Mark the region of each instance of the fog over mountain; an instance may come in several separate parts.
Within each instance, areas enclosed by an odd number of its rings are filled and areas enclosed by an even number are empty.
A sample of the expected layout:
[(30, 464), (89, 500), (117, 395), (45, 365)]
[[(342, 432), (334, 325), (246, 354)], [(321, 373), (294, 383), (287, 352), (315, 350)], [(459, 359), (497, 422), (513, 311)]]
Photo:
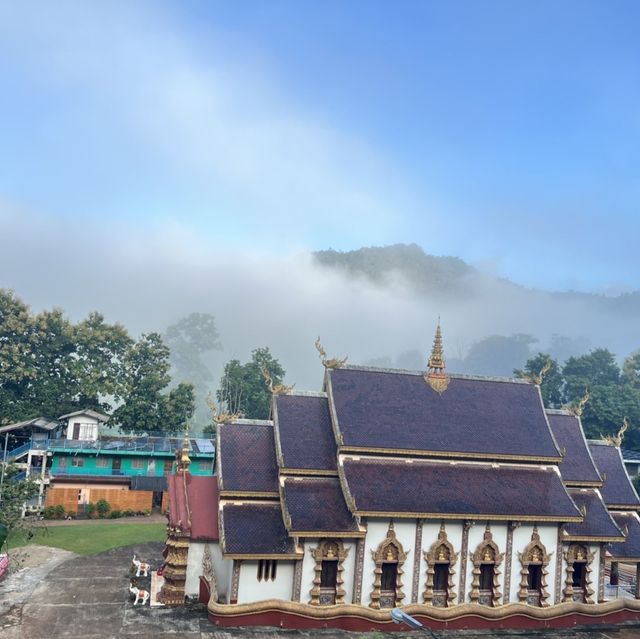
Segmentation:
[[(246, 359), (255, 347), (268, 346), (287, 370), (287, 381), (302, 389), (320, 387), (323, 371), (313, 344), (319, 334), (330, 357), (348, 355), (350, 363), (370, 362), (411, 367), (423, 366), (440, 315), (450, 369), (503, 374), (497, 352), (493, 369), (466, 359), (474, 343), (488, 336), (532, 335), (539, 340), (521, 352), (551, 349), (561, 358), (599, 346), (609, 347), (620, 359), (640, 346), (637, 329), (640, 310), (639, 293), (615, 297), (593, 294), (532, 290), (482, 271), (457, 258), (426, 255), (417, 245), (399, 245), (341, 253), (328, 250), (315, 253), (304, 250), (277, 256), (266, 245), (263, 252), (212, 242), (175, 223), (155, 223), (142, 233), (124, 223), (77, 225), (7, 208), (0, 208), (3, 249), (0, 253), (0, 287), (11, 288), (36, 310), (58, 306), (76, 321), (92, 310), (102, 311), (109, 321), (121, 321), (133, 332), (163, 331), (169, 324), (193, 311), (212, 313), (216, 318), (223, 350), (212, 353), (210, 364), (217, 378), (225, 362), (234, 357)], [(509, 358), (501, 365), (510, 368)]]

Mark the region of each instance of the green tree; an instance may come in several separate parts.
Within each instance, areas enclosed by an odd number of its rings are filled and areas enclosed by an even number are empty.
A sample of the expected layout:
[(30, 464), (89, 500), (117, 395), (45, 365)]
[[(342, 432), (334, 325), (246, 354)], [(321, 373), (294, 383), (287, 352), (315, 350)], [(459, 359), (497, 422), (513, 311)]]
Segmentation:
[(540, 375), (541, 372), (548, 364), (550, 367), (544, 376), (540, 387), (544, 406), (550, 408), (556, 408), (562, 406), (562, 394), (563, 378), (557, 360), (551, 358), (549, 354), (539, 353), (537, 355), (527, 360), (523, 369), (514, 369), (514, 374), (519, 378), (528, 379), (532, 379)]
[(252, 352), (251, 361), (242, 364), (236, 359), (229, 361), (225, 367), (216, 398), (228, 412), (240, 414), (247, 418), (254, 419), (269, 419), (271, 406), (271, 393), (265, 382), (262, 372), (263, 366), (269, 373), (275, 386), (282, 383), (286, 372), (277, 359), (273, 357), (269, 348), (257, 348)]
[(587, 387), (590, 391), (597, 386), (617, 386), (620, 382), (620, 369), (613, 354), (606, 349), (599, 348), (579, 357), (570, 357), (566, 362), (563, 368), (562, 373), (565, 380), (564, 397), (566, 402), (576, 402), (584, 393)]
[(464, 360), (465, 371), (475, 374), (508, 376), (512, 374), (514, 369), (522, 367), (530, 356), (530, 346), (538, 341), (532, 335), (524, 334), (516, 334), (508, 337), (498, 335), (490, 336), (473, 344)]
[(194, 419), (197, 424), (203, 425), (209, 420), (209, 410), (206, 403), (206, 393), (211, 384), (213, 376), (205, 360), (207, 355), (216, 350), (220, 350), (221, 346), (214, 316), (207, 313), (192, 313), (168, 327), (163, 338), (170, 350), (171, 375), (175, 383), (184, 382), (193, 384), (195, 393), (195, 410)]
[(631, 386), (640, 390), (640, 350), (636, 350), (627, 357), (624, 361), (622, 369), (623, 381)]
[[(29, 523), (22, 519), (22, 509), (24, 503), (35, 496), (38, 492), (38, 485), (33, 481), (29, 479), (21, 480), (15, 479), (19, 469), (12, 465), (8, 465), (5, 472), (0, 499), (0, 528), (4, 528), (7, 536), (13, 531), (22, 528), (29, 529)], [(0, 551), (2, 546), (0, 543)]]
[(169, 350), (158, 333), (150, 333), (141, 336), (140, 340), (131, 346), (124, 357), (124, 403), (115, 410), (113, 418), (123, 431), (130, 433), (146, 433), (154, 431), (180, 432), (193, 413), (193, 390), (190, 384), (182, 384), (166, 393), (170, 381), (169, 370)]

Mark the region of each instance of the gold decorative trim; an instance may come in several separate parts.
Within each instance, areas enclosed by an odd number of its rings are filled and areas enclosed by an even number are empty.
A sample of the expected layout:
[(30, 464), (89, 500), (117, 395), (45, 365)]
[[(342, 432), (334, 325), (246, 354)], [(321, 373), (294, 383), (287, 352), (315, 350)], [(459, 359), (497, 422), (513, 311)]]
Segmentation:
[(217, 602), (218, 598), (217, 581), (214, 567), (209, 546), (209, 544), (205, 544), (203, 555), (202, 570), (202, 575), (209, 585), (210, 594), (210, 598)]
[(565, 488), (601, 488), (604, 482), (601, 481), (564, 481)]
[(315, 343), (315, 347), (318, 352), (321, 361), (325, 369), (334, 369), (341, 368), (348, 361), (348, 356), (341, 359), (335, 358), (331, 359), (327, 359), (326, 352), (322, 345), (320, 341), (319, 335)]
[(517, 455), (503, 454), (490, 452), (484, 453), (461, 452), (455, 451), (438, 451), (411, 449), (357, 446), (355, 445), (340, 445), (340, 454), (354, 453), (355, 454), (363, 453), (382, 454), (404, 457), (443, 457), (452, 460), (456, 458), (467, 459), (479, 459), (485, 461), (489, 458), (493, 460), (510, 461), (536, 462), (554, 464), (559, 464), (562, 460), (562, 456), (546, 457)]
[(475, 522), (468, 520), (463, 520), (461, 557), (460, 578), (459, 593), (458, 600), (459, 604), (464, 604), (466, 595), (467, 558), (468, 552), (468, 546), (469, 530)]
[(258, 491), (239, 491), (225, 490), (220, 492), (220, 499), (231, 498), (255, 498), (268, 499), (273, 498), (278, 499), (280, 495), (279, 496), (279, 492), (265, 491), (266, 492)]
[[(501, 574), (499, 568), (504, 558), (504, 553), (500, 553), (498, 546), (493, 540), (489, 524), (488, 522), (481, 542), (477, 547), (474, 553), (469, 556), (473, 564), (472, 581), (470, 595), (470, 599), (472, 603), (481, 603), (494, 607), (498, 605), (502, 596), (500, 589), (499, 575)], [(481, 601), (480, 581), (481, 571), (481, 565), (493, 565), (493, 581), (491, 595), (491, 599), (486, 603)]]
[(513, 548), (513, 533), (516, 528), (520, 527), (521, 523), (518, 521), (510, 521), (507, 526), (507, 535), (505, 567), (504, 587), (503, 604), (508, 604), (510, 601), (511, 580), (512, 574)]
[(493, 515), (489, 514), (431, 513), (386, 512), (382, 511), (375, 511), (357, 510), (356, 514), (361, 516), (387, 518), (401, 518), (405, 519), (412, 518), (458, 520), (466, 518), (478, 519), (488, 521), (507, 521), (512, 520), (536, 522), (550, 522), (554, 523), (565, 522), (575, 522), (580, 523), (584, 520), (581, 516), (569, 517), (545, 517), (532, 515), (510, 514)]
[(602, 537), (592, 536), (570, 535), (565, 535), (561, 538), (563, 542), (585, 542), (608, 543), (619, 543), (624, 542), (626, 538), (624, 536), (616, 537)]
[(308, 476), (333, 477), (338, 477), (338, 470), (308, 469), (302, 469), (283, 467), (279, 469), (280, 476), (289, 476), (293, 475), (298, 476)]
[(640, 504), (633, 505), (619, 504), (605, 504), (608, 510), (625, 511), (640, 511)]
[[(316, 606), (323, 605), (339, 605), (345, 603), (344, 599), (346, 592), (343, 586), (344, 582), (343, 575), (344, 568), (343, 564), (348, 555), (349, 549), (345, 549), (342, 541), (326, 539), (320, 542), (317, 547), (308, 549), (315, 560), (313, 586), (310, 592), (310, 605)], [(328, 588), (322, 588), (322, 566), (324, 561), (335, 561), (337, 564), (336, 587)]]
[[(531, 542), (527, 545), (522, 553), (518, 552), (518, 556), (522, 565), (520, 588), (518, 594), (519, 601), (522, 603), (532, 603), (541, 607), (548, 607), (549, 603), (547, 601), (549, 594), (547, 590), (547, 585), (548, 567), (553, 553), (548, 553), (545, 546), (541, 542), (538, 531), (537, 526), (534, 527), (531, 537)], [(530, 596), (528, 585), (529, 565), (541, 565), (541, 582), (539, 596)], [(536, 597), (537, 603), (532, 600)]]
[(292, 529), (288, 531), (290, 536), (304, 538), (313, 538), (326, 537), (346, 539), (357, 538), (364, 538), (367, 532), (363, 530), (357, 531), (297, 531)]
[[(630, 599), (617, 599), (594, 605), (580, 603), (563, 603), (545, 608), (539, 608), (519, 603), (512, 603), (494, 608), (479, 606), (472, 604), (463, 604), (450, 608), (438, 608), (421, 604), (410, 604), (403, 606), (403, 610), (411, 615), (434, 621), (450, 622), (469, 617), (476, 619), (497, 620), (507, 620), (514, 616), (537, 620), (545, 620), (558, 619), (577, 614), (589, 618), (595, 618), (623, 611), (640, 613), (640, 600)], [(208, 612), (215, 616), (230, 618), (269, 612), (281, 612), (295, 615), (302, 618), (328, 620), (345, 617), (389, 624), (390, 629), (395, 628), (391, 619), (391, 609), (373, 609), (353, 604), (345, 604), (337, 606), (318, 606), (274, 599), (235, 605), (209, 603)]]
[(454, 605), (456, 597), (454, 580), (455, 568), (459, 553), (455, 552), (454, 546), (448, 540), (444, 522), (442, 521), (437, 539), (424, 554), (427, 564), (427, 576), (423, 598), (424, 603), (428, 605), (437, 605), (438, 601), (434, 602), (434, 589), (435, 565), (442, 564), (448, 565), (447, 576), (448, 574), (447, 591), (443, 603), (445, 607)]
[(420, 519), (416, 519), (416, 524), (414, 544), (414, 557), (412, 581), (412, 586), (411, 603), (417, 603), (420, 586), (420, 569), (422, 553), (423, 521)]
[[(402, 568), (407, 557), (409, 551), (405, 552), (401, 543), (397, 540), (393, 521), (390, 521), (386, 538), (379, 544), (377, 550), (371, 550), (373, 559), (375, 563), (373, 589), (371, 593), (371, 600), (369, 607), (375, 609), (400, 606), (405, 595), (402, 590), (402, 578), (403, 572)], [(397, 568), (395, 590), (391, 593), (382, 590), (383, 563), (393, 563), (397, 564)], [(388, 603), (392, 605), (385, 605)]]
[(596, 553), (591, 552), (588, 547), (580, 544), (571, 544), (564, 554), (565, 560), (567, 564), (566, 570), (565, 587), (563, 590), (563, 602), (574, 601), (573, 575), (576, 563), (585, 563), (585, 578), (584, 589), (582, 594), (584, 603), (589, 604), (594, 604), (592, 597), (595, 591), (591, 588), (592, 582), (591, 576), (592, 570), (592, 563)]

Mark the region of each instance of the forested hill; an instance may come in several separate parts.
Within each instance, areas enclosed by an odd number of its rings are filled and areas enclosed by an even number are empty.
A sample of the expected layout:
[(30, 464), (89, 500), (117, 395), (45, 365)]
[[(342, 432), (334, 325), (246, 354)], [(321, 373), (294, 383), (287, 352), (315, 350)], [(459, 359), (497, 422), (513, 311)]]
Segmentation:
[[(518, 291), (522, 294), (533, 297), (546, 292), (531, 290), (509, 280), (482, 273), (458, 257), (428, 255), (418, 244), (397, 244), (383, 247), (366, 247), (355, 250), (342, 252), (329, 249), (315, 252), (314, 257), (318, 264), (355, 276), (363, 276), (380, 285), (391, 284), (400, 276), (416, 295), (435, 295), (452, 296), (477, 293), (479, 287), (490, 285), (506, 293)], [(550, 293), (558, 301), (581, 302), (594, 311), (605, 311), (628, 316), (640, 316), (640, 292), (628, 293), (613, 297), (599, 294), (568, 291)]]

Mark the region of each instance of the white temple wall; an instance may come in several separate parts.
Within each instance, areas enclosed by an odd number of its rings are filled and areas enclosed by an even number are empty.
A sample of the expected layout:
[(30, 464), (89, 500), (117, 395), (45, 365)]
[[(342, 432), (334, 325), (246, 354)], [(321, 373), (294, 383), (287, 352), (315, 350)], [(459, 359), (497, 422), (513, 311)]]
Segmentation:
[(205, 546), (208, 545), (210, 551), (217, 584), (218, 596), (225, 598), (228, 591), (228, 579), (227, 575), (230, 569), (226, 564), (232, 565), (232, 561), (223, 559), (219, 543), (192, 542), (189, 545), (187, 560), (187, 575), (185, 583), (185, 595), (190, 597), (199, 595), (199, 581), (200, 577), (203, 573), (202, 564)]
[[(303, 560), (300, 603), (310, 603), (310, 592), (313, 587), (313, 581), (315, 577), (315, 560), (310, 550), (317, 548), (318, 544), (322, 541), (330, 538), (325, 538), (313, 539), (309, 538), (304, 540), (304, 558)], [(347, 556), (343, 563), (343, 574), (342, 572), (343, 584), (342, 586), (345, 591), (345, 596), (344, 601), (348, 604), (352, 603), (355, 572), (356, 549), (357, 545), (356, 541), (340, 540), (347, 551)]]
[[(479, 521), (470, 527), (468, 538), (468, 550), (466, 566), (466, 581), (464, 602), (471, 602), (470, 597), (471, 587), (473, 580), (473, 563), (470, 558), (484, 538), (484, 534), (486, 530), (487, 521)], [(506, 522), (490, 522), (490, 528), (493, 540), (498, 547), (500, 553), (506, 553), (507, 531), (507, 526)], [(504, 594), (506, 554), (499, 568), (500, 591)], [(463, 541), (460, 541), (456, 549), (460, 549)]]
[(312, 548), (316, 548), (320, 540), (308, 538), (309, 539), (304, 539), (304, 552), (302, 568), (302, 575), (300, 597), (301, 603), (309, 603), (310, 599), (310, 592), (313, 586), (313, 581), (315, 577), (315, 561), (310, 551)]
[[(423, 603), (423, 596), (426, 586), (428, 564), (423, 554), (428, 551), (433, 543), (437, 541), (440, 530), (441, 521), (427, 521), (423, 523), (419, 589), (417, 603)], [(455, 552), (459, 554), (454, 566), (454, 588), (456, 596), (456, 604), (458, 600), (461, 559), (462, 533), (462, 521), (445, 521), (445, 528), (448, 540), (453, 546)]]
[[(386, 540), (391, 519), (367, 519), (367, 534), (365, 546), (365, 555), (363, 565), (362, 594), (362, 605), (368, 606), (371, 600), (370, 596), (373, 589), (375, 564), (373, 554), (377, 549), (380, 543)], [(410, 601), (411, 596), (416, 525), (416, 520), (410, 519), (394, 519), (394, 525), (396, 538), (401, 544), (407, 556), (403, 569), (404, 573), (402, 577), (403, 591), (405, 595), (405, 601)]]
[(291, 600), (293, 587), (294, 560), (278, 560), (275, 580), (264, 580), (258, 581), (257, 577), (258, 569), (258, 560), (252, 561), (245, 560), (241, 563), (238, 596), (238, 604), (255, 602), (270, 599), (276, 599)]
[[(518, 556), (531, 541), (531, 537), (534, 529), (534, 524), (529, 522), (523, 522), (521, 526), (515, 529), (513, 533), (513, 547), (512, 570), (510, 596), (510, 602), (519, 602), (518, 595), (520, 586), (522, 566)], [(538, 531), (541, 543), (545, 546), (547, 553), (551, 554), (550, 564), (547, 568), (549, 573), (547, 579), (547, 591), (549, 594), (548, 602), (552, 605), (555, 601), (555, 578), (556, 572), (558, 524), (548, 524), (546, 525), (538, 525)]]

